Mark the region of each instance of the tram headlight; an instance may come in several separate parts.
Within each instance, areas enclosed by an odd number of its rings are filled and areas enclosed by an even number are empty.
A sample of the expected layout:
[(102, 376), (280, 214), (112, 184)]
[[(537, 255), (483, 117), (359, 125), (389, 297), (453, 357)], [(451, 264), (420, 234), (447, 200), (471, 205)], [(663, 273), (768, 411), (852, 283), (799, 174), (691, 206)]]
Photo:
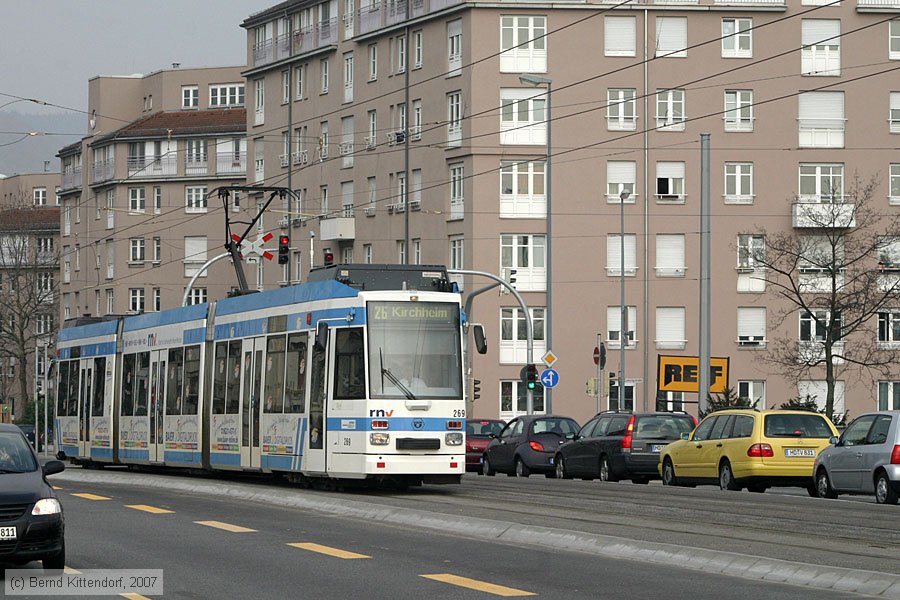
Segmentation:
[(370, 444), (375, 445), (388, 445), (390, 441), (390, 434), (383, 432), (371, 432), (369, 438)]
[(462, 445), (463, 441), (463, 434), (460, 432), (450, 432), (445, 434), (445, 444), (448, 446), (458, 446)]
[(36, 502), (31, 514), (43, 516), (47, 515), (58, 514), (61, 512), (61, 506), (57, 499), (53, 498), (45, 498), (39, 500)]

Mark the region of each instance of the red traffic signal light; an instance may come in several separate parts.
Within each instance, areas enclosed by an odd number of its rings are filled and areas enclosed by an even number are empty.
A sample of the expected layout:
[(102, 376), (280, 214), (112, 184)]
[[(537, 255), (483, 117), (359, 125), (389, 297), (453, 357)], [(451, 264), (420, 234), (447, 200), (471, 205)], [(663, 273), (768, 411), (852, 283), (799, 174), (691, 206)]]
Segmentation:
[(278, 260), (278, 264), (287, 264), (289, 261), (290, 241), (290, 237), (286, 235), (279, 235)]

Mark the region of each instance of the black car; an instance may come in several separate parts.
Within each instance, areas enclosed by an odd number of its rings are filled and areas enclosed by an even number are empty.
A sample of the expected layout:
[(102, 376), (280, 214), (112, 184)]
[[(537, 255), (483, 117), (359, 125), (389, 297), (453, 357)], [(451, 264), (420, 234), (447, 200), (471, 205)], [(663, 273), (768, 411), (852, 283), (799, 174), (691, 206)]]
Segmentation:
[(34, 560), (41, 560), (45, 570), (63, 570), (65, 563), (64, 520), (61, 505), (45, 476), (63, 471), (65, 467), (61, 461), (51, 460), (41, 467), (36, 454), (18, 426), (0, 424), (0, 563), (10, 563), (22, 565)]
[(543, 473), (548, 477), (555, 476), (553, 457), (558, 447), (568, 438), (572, 438), (579, 429), (578, 423), (572, 418), (560, 416), (531, 415), (518, 417), (510, 421), (489, 444), (484, 453), (482, 461), (482, 474), (490, 476), (500, 472), (521, 477), (527, 477), (533, 472)]
[(558, 448), (554, 458), (557, 478), (569, 478), (574, 477), (614, 482), (623, 479), (629, 479), (634, 483), (644, 484), (650, 480), (659, 478), (658, 470), (659, 454), (662, 448), (670, 442), (680, 439), (681, 434), (692, 431), (696, 423), (689, 414), (678, 412), (635, 413), (611, 411), (598, 414), (587, 423), (575, 437)]

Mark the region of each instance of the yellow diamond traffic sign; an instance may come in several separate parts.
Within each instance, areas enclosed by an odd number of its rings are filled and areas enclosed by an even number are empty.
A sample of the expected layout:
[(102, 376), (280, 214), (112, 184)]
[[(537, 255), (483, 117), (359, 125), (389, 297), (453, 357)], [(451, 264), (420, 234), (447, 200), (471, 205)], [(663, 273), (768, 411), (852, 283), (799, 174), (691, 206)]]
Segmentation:
[(549, 367), (552, 367), (554, 363), (559, 359), (552, 351), (548, 349), (546, 353), (542, 357), (543, 362)]

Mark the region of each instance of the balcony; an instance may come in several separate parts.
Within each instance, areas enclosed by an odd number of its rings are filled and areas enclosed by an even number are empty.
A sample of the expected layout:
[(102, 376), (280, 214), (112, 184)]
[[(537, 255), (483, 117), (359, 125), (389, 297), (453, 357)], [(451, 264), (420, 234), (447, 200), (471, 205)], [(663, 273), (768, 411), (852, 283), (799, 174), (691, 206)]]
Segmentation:
[(232, 153), (224, 155), (218, 155), (216, 161), (216, 170), (217, 174), (244, 174), (246, 171), (246, 152), (241, 152), (237, 153)]
[[(407, 12), (407, 0), (396, 0), (385, 4), (379, 2), (360, 8), (358, 12), (358, 34), (363, 35), (375, 31), (384, 27), (405, 21)], [(412, 0), (410, 13), (412, 18), (439, 11), (455, 5), (462, 4), (463, 0)]]
[[(800, 341), (798, 344), (798, 352), (797, 356), (799, 364), (812, 365), (824, 362), (825, 354), (824, 342), (816, 340), (817, 341)], [(833, 343), (832, 348), (832, 364), (837, 365), (845, 363), (842, 357), (845, 349), (844, 342), (838, 341)]]
[(63, 173), (61, 191), (65, 191), (70, 190), (82, 188), (82, 167), (74, 167)]
[(857, 10), (860, 12), (876, 12), (885, 11), (889, 12), (900, 11), (900, 0), (857, 0)]
[(95, 162), (92, 167), (92, 183), (94, 184), (109, 180), (113, 178), (115, 174), (115, 163), (114, 159)]
[(208, 162), (206, 157), (187, 157), (185, 160), (185, 175), (207, 175), (209, 170), (208, 167)]
[(157, 157), (153, 156), (132, 156), (128, 157), (128, 176), (137, 178), (142, 177), (151, 177), (172, 176), (177, 175), (177, 156), (168, 154)]
[(355, 240), (355, 219), (352, 217), (334, 217), (336, 218), (322, 219), (320, 225), (320, 239), (323, 241), (340, 240)]
[(270, 63), (274, 60), (274, 44), (272, 39), (266, 40), (259, 44), (254, 45), (252, 49), (252, 61), (251, 63), (254, 67)]
[(812, 196), (801, 196), (800, 201), (792, 204), (793, 228), (819, 228), (828, 229), (839, 228), (843, 229), (855, 226), (855, 204), (843, 202), (843, 196), (826, 196), (816, 195)]

